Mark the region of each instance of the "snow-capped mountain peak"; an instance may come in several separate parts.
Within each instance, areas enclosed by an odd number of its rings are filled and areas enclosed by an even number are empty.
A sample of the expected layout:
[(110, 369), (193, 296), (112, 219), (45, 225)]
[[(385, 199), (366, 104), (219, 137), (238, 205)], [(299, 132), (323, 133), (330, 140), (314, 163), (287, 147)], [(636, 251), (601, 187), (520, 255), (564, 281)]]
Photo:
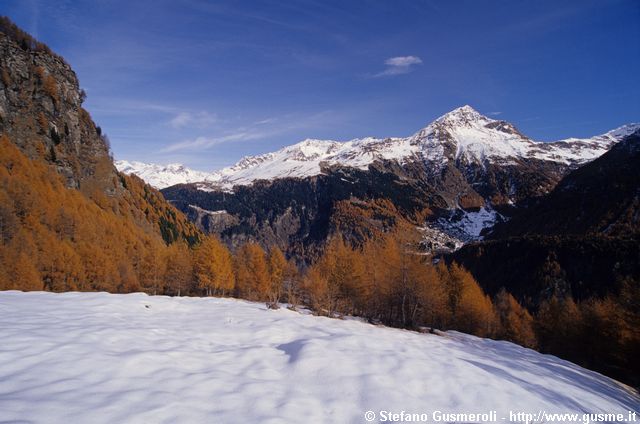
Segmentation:
[(322, 174), (325, 166), (339, 166), (366, 169), (375, 161), (394, 160), (401, 164), (414, 160), (420, 160), (436, 170), (450, 161), (479, 165), (484, 167), (488, 164), (513, 165), (522, 161), (534, 160), (554, 162), (569, 166), (580, 164), (594, 159), (605, 152), (620, 139), (640, 128), (640, 124), (629, 124), (595, 137), (584, 139), (572, 138), (554, 142), (537, 142), (524, 135), (510, 122), (495, 120), (483, 115), (468, 104), (443, 115), (410, 137), (402, 138), (382, 138), (367, 137), (343, 142), (330, 140), (306, 139), (271, 153), (244, 157), (235, 165), (210, 173), (191, 170), (178, 163), (164, 166), (124, 161), (116, 161), (117, 168), (124, 173), (134, 173), (156, 187), (162, 188), (181, 183), (202, 183), (197, 186), (203, 190), (230, 189), (235, 185), (248, 185), (257, 180), (293, 177), (303, 178)]
[(483, 165), (487, 162), (506, 164), (527, 157), (529, 151), (536, 144), (524, 135), (508, 122), (495, 120), (481, 114), (470, 106), (466, 105), (450, 112), (438, 118), (413, 136), (413, 144), (422, 145), (425, 158), (435, 163), (443, 164), (448, 160), (459, 160)]
[(481, 114), (471, 106), (466, 105), (455, 109), (443, 115), (435, 120), (434, 123), (444, 123), (456, 126), (471, 126), (478, 123), (482, 124), (493, 121), (493, 120)]

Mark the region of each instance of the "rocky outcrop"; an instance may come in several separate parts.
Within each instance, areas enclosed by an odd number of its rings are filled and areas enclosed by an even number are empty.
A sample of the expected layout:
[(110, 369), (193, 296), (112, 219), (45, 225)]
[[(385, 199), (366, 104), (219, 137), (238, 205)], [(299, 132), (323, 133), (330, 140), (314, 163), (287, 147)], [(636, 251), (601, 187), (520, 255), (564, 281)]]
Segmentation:
[(43, 48), (33, 48), (32, 44), (19, 42), (9, 31), (0, 33), (0, 133), (5, 134), (30, 158), (44, 160), (54, 165), (65, 178), (68, 187), (80, 189), (85, 192), (99, 190), (109, 195), (115, 194), (119, 185), (116, 171), (109, 155), (108, 141), (82, 106), (85, 95), (80, 88), (76, 74), (62, 58)]
[(168, 243), (182, 239), (190, 243), (196, 243), (202, 234), (185, 217), (169, 204), (158, 191), (134, 176), (129, 177), (118, 173), (110, 155), (108, 139), (82, 106), (85, 96), (75, 73), (64, 59), (20, 29), (5, 17), (0, 17), (0, 136), (4, 136), (31, 160), (43, 162), (54, 168), (62, 177), (67, 188), (78, 190), (105, 211), (131, 220), (145, 232), (154, 233)]

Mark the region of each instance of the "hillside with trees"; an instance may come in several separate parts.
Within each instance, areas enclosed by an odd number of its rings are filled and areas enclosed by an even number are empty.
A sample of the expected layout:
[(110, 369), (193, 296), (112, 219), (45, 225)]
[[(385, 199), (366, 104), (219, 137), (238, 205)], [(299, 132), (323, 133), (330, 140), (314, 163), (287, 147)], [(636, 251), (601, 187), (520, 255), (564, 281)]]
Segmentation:
[(489, 294), (494, 295), (505, 289), (537, 317), (536, 330), (539, 347), (542, 351), (552, 353), (636, 384), (640, 381), (640, 369), (634, 359), (640, 351), (640, 331), (638, 327), (638, 296), (640, 292), (640, 256), (638, 204), (640, 189), (640, 178), (637, 172), (640, 161), (640, 133), (628, 136), (599, 158), (569, 173), (548, 195), (533, 200), (529, 206), (518, 210), (510, 221), (496, 225), (486, 241), (466, 245), (448, 257), (447, 261), (460, 263), (471, 271), (480, 284)]

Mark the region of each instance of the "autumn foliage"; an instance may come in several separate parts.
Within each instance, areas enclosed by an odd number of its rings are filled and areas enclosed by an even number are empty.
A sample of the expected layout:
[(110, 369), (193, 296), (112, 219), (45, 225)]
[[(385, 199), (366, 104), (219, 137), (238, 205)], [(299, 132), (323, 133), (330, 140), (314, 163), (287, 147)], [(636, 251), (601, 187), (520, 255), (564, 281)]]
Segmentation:
[(209, 296), (214, 294), (219, 295), (224, 295), (231, 292), (234, 288), (235, 284), (232, 258), (230, 253), (224, 245), (217, 239), (211, 237), (204, 240), (200, 245), (195, 248), (193, 258), (193, 265), (194, 277), (198, 288), (202, 290)]
[(359, 247), (351, 247), (339, 236), (333, 238), (318, 261), (307, 270), (301, 284), (305, 299), (315, 310), (326, 315), (347, 314), (363, 316), (372, 321), (409, 328), (428, 327), (443, 329), (455, 329), (483, 336), (495, 335), (498, 323), (493, 304), (468, 272), (455, 264), (448, 267), (443, 264), (433, 265), (431, 258), (423, 255), (416, 250), (417, 242), (409, 232), (390, 233), (376, 240), (372, 240)]
[(619, 294), (600, 298), (594, 298), (578, 303), (574, 302), (570, 297), (564, 298), (554, 297), (542, 303), (536, 316), (535, 325), (539, 348), (542, 352), (554, 354), (580, 364), (588, 368), (594, 369), (636, 385), (640, 384), (640, 366), (637, 360), (640, 354), (640, 289), (637, 284), (628, 281), (623, 284)]
[(411, 232), (399, 232), (380, 237), (355, 247), (338, 236), (332, 238), (317, 261), (301, 274), (276, 246), (266, 250), (256, 243), (245, 243), (233, 253), (215, 237), (200, 239), (174, 215), (180, 213), (168, 207), (159, 194), (134, 177), (120, 176), (126, 194), (109, 196), (97, 188), (86, 193), (66, 187), (58, 174), (43, 161), (29, 159), (4, 136), (0, 144), (0, 289), (67, 291), (71, 290), (123, 292), (144, 291), (150, 294), (188, 295), (229, 295), (266, 302), (273, 306), (283, 301), (307, 305), (319, 313), (334, 316), (346, 314), (364, 316), (371, 320), (404, 327), (428, 326), (445, 329), (453, 328), (481, 335), (494, 335), (496, 322), (493, 306), (469, 273), (457, 266), (432, 265), (430, 259), (415, 251), (416, 242)]
[(80, 191), (66, 188), (58, 173), (41, 161), (29, 159), (3, 135), (0, 139), (0, 265), (0, 289), (68, 291), (73, 290), (126, 292), (144, 290), (150, 293), (163, 293), (168, 248), (158, 229), (162, 221), (170, 222), (177, 235), (190, 235), (197, 241), (197, 235), (190, 226), (182, 228), (180, 221), (171, 221), (166, 214), (175, 212), (152, 205), (156, 198), (151, 194), (145, 196), (145, 186), (134, 179), (123, 177), (128, 187), (127, 195), (108, 197), (103, 193), (92, 198), (83, 195)]

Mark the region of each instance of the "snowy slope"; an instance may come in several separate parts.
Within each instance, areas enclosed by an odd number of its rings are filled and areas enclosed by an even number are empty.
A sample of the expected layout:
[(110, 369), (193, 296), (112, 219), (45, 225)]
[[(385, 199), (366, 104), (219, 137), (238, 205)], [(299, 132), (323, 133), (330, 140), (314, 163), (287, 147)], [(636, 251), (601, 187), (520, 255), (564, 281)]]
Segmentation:
[(436, 168), (450, 160), (484, 164), (488, 163), (511, 164), (521, 160), (534, 159), (571, 165), (583, 163), (594, 159), (608, 150), (612, 144), (639, 128), (640, 124), (631, 124), (598, 136), (586, 139), (570, 139), (549, 143), (536, 142), (523, 135), (510, 123), (491, 119), (482, 115), (469, 106), (463, 106), (444, 115), (410, 137), (381, 139), (370, 137), (343, 142), (309, 139), (271, 153), (244, 158), (235, 165), (210, 173), (201, 173), (181, 167), (175, 172), (168, 167), (120, 161), (117, 165), (118, 169), (126, 173), (135, 173), (156, 187), (163, 188), (176, 183), (205, 182), (198, 186), (203, 189), (229, 189), (235, 185), (247, 185), (258, 179), (272, 179), (290, 177), (307, 177), (321, 174), (323, 166), (337, 165), (365, 169), (374, 162), (380, 160), (396, 160), (401, 163), (413, 160), (421, 160)]
[(310, 316), (286, 310), (267, 310), (264, 305), (229, 299), (149, 297), (143, 294), (113, 295), (102, 293), (41, 293), (0, 292), (0, 422), (74, 423), (365, 423), (364, 412), (373, 411), (379, 419), (381, 411), (429, 414), (430, 422), (434, 411), (461, 413), (497, 411), (498, 422), (510, 422), (509, 411), (535, 413), (622, 413), (640, 409), (640, 399), (631, 389), (610, 379), (567, 362), (507, 343), (482, 339), (453, 332), (436, 336), (374, 326), (356, 321), (346, 321)]

